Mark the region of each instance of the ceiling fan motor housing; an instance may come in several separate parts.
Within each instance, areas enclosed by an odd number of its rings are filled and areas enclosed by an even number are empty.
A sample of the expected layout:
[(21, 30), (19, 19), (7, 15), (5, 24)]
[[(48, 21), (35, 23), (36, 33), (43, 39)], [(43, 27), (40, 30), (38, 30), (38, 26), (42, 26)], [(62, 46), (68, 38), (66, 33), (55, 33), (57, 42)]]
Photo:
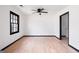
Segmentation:
[(37, 10), (32, 10), (37, 12), (35, 13), (39, 13), (40, 16), (41, 14), (42, 13), (49, 13), (45, 11), (42, 11), (46, 9), (42, 8), (38, 8)]
[(41, 9), (37, 9), (37, 12), (41, 12)]

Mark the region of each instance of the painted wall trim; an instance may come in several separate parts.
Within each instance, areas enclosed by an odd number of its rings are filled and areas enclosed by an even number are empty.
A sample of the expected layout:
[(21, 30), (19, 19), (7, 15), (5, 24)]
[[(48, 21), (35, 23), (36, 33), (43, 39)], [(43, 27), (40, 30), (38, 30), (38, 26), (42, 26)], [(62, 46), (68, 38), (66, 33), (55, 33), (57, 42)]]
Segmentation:
[(19, 40), (25, 36), (23, 36), (13, 42), (7, 46), (1, 49), (1, 51), (5, 50), (7, 48)]
[[(23, 36), (18, 39), (7, 46), (1, 49), (1, 51), (5, 50), (7, 48), (19, 40), (24, 37), (57, 37), (55, 38), (59, 39), (57, 36), (53, 35), (25, 35)], [(78, 52), (79, 52), (79, 50), (72, 46), (73, 45), (68, 44), (68, 46), (69, 46)]]
[(24, 35), (24, 37), (57, 37), (55, 38), (60, 39), (55, 35)]
[(79, 52), (79, 50), (72, 46), (73, 45), (68, 44), (68, 46), (69, 46), (78, 52)]
[(1, 49), (2, 52), (4, 50), (13, 44), (21, 39), (21, 38), (26, 37), (57, 37), (55, 38), (59, 39), (57, 36), (53, 35), (25, 35), (23, 36), (18, 39), (7, 46)]

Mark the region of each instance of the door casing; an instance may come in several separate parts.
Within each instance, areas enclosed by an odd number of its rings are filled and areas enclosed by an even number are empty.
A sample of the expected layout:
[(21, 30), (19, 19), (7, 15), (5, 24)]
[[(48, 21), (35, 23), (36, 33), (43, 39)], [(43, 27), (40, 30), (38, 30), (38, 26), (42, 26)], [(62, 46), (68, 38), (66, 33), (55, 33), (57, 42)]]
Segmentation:
[(60, 28), (59, 26), (60, 30), (60, 41), (62, 38), (62, 16), (66, 15), (67, 13), (68, 15), (68, 41), (69, 39), (69, 11), (61, 15), (60, 16), (60, 24), (59, 22), (60, 26), (59, 24)]

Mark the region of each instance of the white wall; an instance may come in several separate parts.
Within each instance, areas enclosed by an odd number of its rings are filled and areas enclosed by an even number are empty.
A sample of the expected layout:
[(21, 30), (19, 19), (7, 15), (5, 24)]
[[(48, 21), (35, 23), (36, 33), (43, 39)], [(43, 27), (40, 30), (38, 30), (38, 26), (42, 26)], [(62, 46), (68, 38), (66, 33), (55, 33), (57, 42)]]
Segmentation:
[(70, 17), (69, 24), (70, 22), (69, 27), (69, 44), (76, 48), (77, 49), (79, 49), (79, 5), (77, 6), (78, 5), (74, 6), (70, 6)]
[(48, 14), (44, 14), (40, 15), (38, 13), (36, 14), (31, 14), (27, 16), (29, 17), (26, 17), (25, 26), (25, 33), (26, 31), (25, 35), (54, 35), (55, 33), (55, 28), (54, 30), (55, 26), (54, 24), (56, 23), (56, 20), (53, 19), (53, 14), (49, 13)]
[[(5, 5), (7, 6), (0, 6), (0, 49), (1, 49), (13, 42), (19, 38), (24, 35), (24, 28), (23, 30), (24, 26), (23, 28), (24, 24), (23, 21), (24, 21), (23, 17), (25, 17), (23, 15), (25, 14), (21, 14), (23, 13), (19, 10), (18, 10), (16, 6), (9, 6)], [(12, 11), (20, 15), (20, 32), (16, 34), (10, 35), (10, 16), (9, 18), (10, 14), (10, 11)]]
[(61, 15), (69, 11), (69, 7), (67, 7), (63, 9), (56, 14), (55, 14), (53, 18), (55, 21), (54, 26), (55, 26), (54, 30), (55, 28), (55, 34), (58, 38), (60, 35), (60, 21), (59, 23), (60, 19), (60, 15)]
[[(79, 33), (78, 34), (79, 31), (79, 27), (78, 29), (79, 23), (79, 15), (78, 17), (79, 13), (79, 6), (70, 6), (62, 10), (56, 14), (54, 15), (50, 13), (42, 15), (34, 14), (29, 15), (25, 15), (19, 10), (18, 9), (16, 6), (0, 6), (0, 49), (1, 49), (8, 45), (17, 39), (24, 35), (57, 35), (55, 36), (59, 37), (59, 32), (60, 34), (59, 29), (59, 16), (64, 13), (69, 11), (69, 44), (73, 46), (78, 49), (79, 49), (79, 35), (78, 37)], [(10, 35), (10, 23), (9, 14), (10, 10), (11, 10), (16, 13), (20, 15), (20, 32), (16, 34)]]
[(57, 26), (53, 29), (57, 30), (55, 32), (55, 34), (59, 36), (59, 32), (60, 34), (59, 29), (59, 16), (69, 11), (69, 44), (77, 49), (79, 49), (79, 6), (75, 5), (77, 6), (71, 5), (73, 6), (70, 6), (62, 10), (55, 15), (54, 16), (54, 20), (58, 21), (53, 25)]
[(59, 15), (60, 15), (70, 10), (67, 8), (65, 8), (63, 9), (57, 13), (55, 14), (52, 13), (52, 11), (48, 10), (48, 14), (46, 14), (38, 15), (38, 13), (36, 14), (32, 14), (32, 13), (28, 15), (28, 13), (25, 21), (25, 35), (57, 35), (55, 36), (59, 37), (59, 32), (60, 34), (59, 30), (60, 32), (59, 27)]

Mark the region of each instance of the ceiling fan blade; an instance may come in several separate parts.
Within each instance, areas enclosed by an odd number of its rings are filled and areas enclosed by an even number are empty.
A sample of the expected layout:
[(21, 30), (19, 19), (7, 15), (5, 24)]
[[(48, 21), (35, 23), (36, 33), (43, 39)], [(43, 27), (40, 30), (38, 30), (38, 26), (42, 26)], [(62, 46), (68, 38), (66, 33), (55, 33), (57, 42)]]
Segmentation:
[(43, 7), (41, 10), (45, 10)]
[(36, 10), (31, 10), (34, 11), (38, 11)]
[(38, 14), (41, 15), (41, 13)]
[(34, 14), (38, 12), (36, 12), (31, 13)]
[(49, 13), (47, 12), (41, 12), (44, 13)]

